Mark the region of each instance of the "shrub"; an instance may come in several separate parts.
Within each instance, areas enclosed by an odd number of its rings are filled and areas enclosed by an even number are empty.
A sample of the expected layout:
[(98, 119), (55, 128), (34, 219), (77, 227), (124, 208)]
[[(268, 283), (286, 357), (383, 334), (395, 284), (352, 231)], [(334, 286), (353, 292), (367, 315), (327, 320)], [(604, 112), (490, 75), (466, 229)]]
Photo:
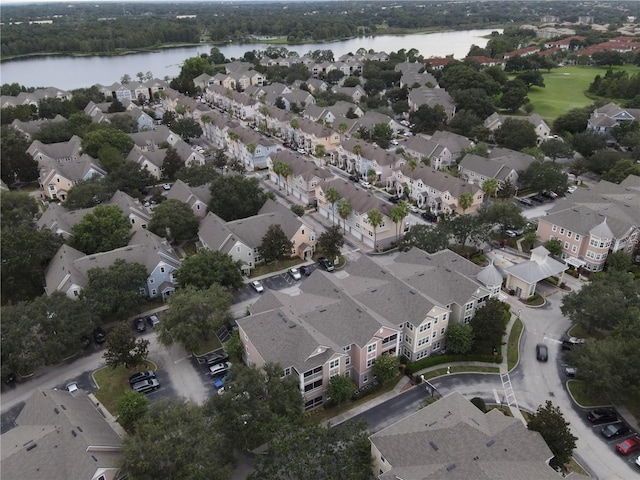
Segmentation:
[(554, 277), (547, 277), (545, 280), (549, 283), (555, 286), (559, 285), (558, 284), (558, 279)]
[(305, 211), (304, 207), (303, 207), (300, 205), (295, 204), (291, 206), (291, 211), (297, 215), (297, 216), (301, 216), (304, 215)]
[(415, 362), (407, 362), (406, 371), (408, 374), (412, 374), (427, 368), (445, 363), (466, 362), (472, 362), (474, 361), (490, 363), (502, 363), (502, 357), (500, 354), (496, 356), (490, 355), (474, 354), (472, 355), (438, 355), (424, 358)]
[(470, 400), (478, 409), (484, 413), (486, 413), (486, 406), (485, 402), (482, 398), (478, 397), (475, 397)]

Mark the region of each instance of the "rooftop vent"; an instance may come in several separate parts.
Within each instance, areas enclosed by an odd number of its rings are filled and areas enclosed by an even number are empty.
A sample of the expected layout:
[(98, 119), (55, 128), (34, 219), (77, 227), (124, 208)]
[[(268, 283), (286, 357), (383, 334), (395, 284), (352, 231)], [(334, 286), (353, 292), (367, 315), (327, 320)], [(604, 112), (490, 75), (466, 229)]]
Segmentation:
[(448, 468), (446, 468), (448, 472), (449, 472), (455, 469), (456, 467), (455, 463), (450, 465), (446, 467)]
[(323, 308), (318, 311), (321, 313), (326, 312), (326, 310), (327, 309)]
[(57, 414), (59, 414), (59, 410), (56, 408), (54, 408), (54, 412)]
[(76, 431), (72, 429), (71, 432), (72, 436), (77, 437), (77, 433)]
[(487, 445), (485, 446), (490, 447), (495, 444), (495, 440), (493, 439), (492, 439), (485, 444)]
[(472, 418), (470, 418), (471, 421), (475, 423), (475, 424), (479, 426), (479, 424), (476, 419)]
[(448, 267), (445, 268), (446, 271), (451, 273), (453, 271)]
[(358, 307), (357, 306), (356, 310), (358, 313), (362, 313), (362, 310)]
[(446, 418), (452, 415), (452, 413), (453, 412), (449, 411), (448, 412), (445, 416), (444, 414), (444, 418)]
[(409, 290), (409, 293), (413, 295), (414, 295), (417, 293), (413, 290)]
[(60, 405), (62, 409), (66, 411), (66, 407), (62, 404)]
[(33, 440), (29, 440), (29, 441), (22, 445), (26, 447), (26, 451), (29, 451), (35, 448), (37, 445)]
[(436, 451), (438, 451), (439, 448), (438, 447), (433, 441), (430, 441), (429, 443), (432, 448)]

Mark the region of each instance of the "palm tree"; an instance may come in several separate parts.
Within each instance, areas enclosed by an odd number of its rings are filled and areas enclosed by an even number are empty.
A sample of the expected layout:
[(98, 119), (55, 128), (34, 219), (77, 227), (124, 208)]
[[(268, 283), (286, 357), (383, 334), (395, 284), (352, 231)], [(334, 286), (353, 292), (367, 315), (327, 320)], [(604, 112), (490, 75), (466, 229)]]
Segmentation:
[(333, 223), (335, 223), (335, 203), (340, 199), (340, 195), (338, 191), (333, 187), (329, 187), (325, 193), (325, 197), (327, 202), (331, 203), (332, 207), (333, 217)]
[(212, 117), (206, 114), (201, 116), (201, 120), (205, 127), (205, 135), (207, 139), (210, 139), (210, 134), (208, 126), (212, 121)]
[(399, 238), (400, 226), (402, 226), (403, 220), (408, 216), (410, 212), (410, 207), (404, 200), (393, 207), (390, 212), (390, 219), (395, 223), (396, 229), (396, 243), (399, 243)]
[(378, 176), (376, 170), (374, 169), (369, 169), (367, 172), (367, 181), (373, 185), (377, 179)]
[(286, 194), (289, 195), (290, 190), (289, 187), (289, 179), (292, 173), (292, 166), (286, 163), (282, 162), (283, 164), (281, 172), (283, 177), (284, 177)]
[[(353, 153), (358, 156), (359, 161), (360, 159), (360, 156), (362, 152), (362, 147), (358, 142), (353, 148)], [(358, 162), (358, 163), (359, 164), (361, 162)]]
[(344, 234), (346, 234), (346, 220), (352, 212), (352, 207), (347, 199), (341, 199), (338, 205), (338, 212), (339, 216), (343, 219), (343, 226)]
[(294, 118), (290, 121), (290, 125), (292, 129), (297, 130), (299, 127), (299, 123), (297, 119), (295, 118)]
[(490, 178), (484, 181), (482, 185), (482, 189), (487, 195), (487, 197), (491, 197), (494, 196), (497, 191), (499, 187), (499, 184), (496, 178)]
[(407, 167), (411, 172), (415, 171), (418, 165), (417, 160), (413, 157), (409, 157), (408, 161), (407, 162)]
[(284, 178), (285, 176), (286, 168), (284, 168), (289, 166), (284, 162), (280, 160), (276, 160), (273, 164), (272, 168), (273, 172), (277, 174), (278, 176), (279, 181), (278, 182), (279, 190), (281, 190), (281, 186), (280, 177)]
[(460, 206), (463, 210), (463, 213), (465, 213), (466, 209), (470, 207), (473, 203), (473, 196), (470, 192), (466, 192), (462, 194), (461, 194), (459, 198), (459, 202), (458, 202)]
[(345, 123), (343, 122), (338, 125), (338, 131), (342, 137), (345, 134), (348, 129), (348, 125)]
[(374, 237), (374, 251), (378, 249), (377, 240), (377, 227), (381, 225), (383, 221), (383, 216), (381, 212), (376, 209), (373, 209), (367, 214), (368, 222), (373, 229)]

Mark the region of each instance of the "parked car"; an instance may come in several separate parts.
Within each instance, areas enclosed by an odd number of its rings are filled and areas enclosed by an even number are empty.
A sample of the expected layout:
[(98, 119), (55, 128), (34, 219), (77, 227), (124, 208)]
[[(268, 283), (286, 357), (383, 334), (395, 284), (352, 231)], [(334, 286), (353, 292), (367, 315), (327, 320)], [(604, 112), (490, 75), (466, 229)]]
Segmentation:
[(637, 458), (635, 464), (636, 462), (636, 465), (640, 467), (640, 456), (637, 457), (639, 458)]
[(129, 377), (129, 381), (130, 385), (133, 385), (139, 382), (150, 379), (156, 378), (156, 373), (152, 370), (149, 370), (145, 371), (137, 372)]
[(518, 236), (518, 233), (516, 231), (512, 230), (506, 230), (505, 233), (505, 235), (509, 237), (514, 238)]
[(421, 213), (421, 217), (426, 220), (430, 222), (437, 222), (438, 218), (439, 217), (435, 214), (429, 211), (426, 211)]
[(302, 275), (307, 276), (311, 275), (312, 271), (311, 267), (306, 265), (300, 267), (300, 271)]
[(518, 200), (519, 203), (525, 206), (529, 207), (533, 206), (533, 205), (532, 201), (526, 198), (522, 198)]
[(153, 378), (154, 379), (147, 379), (136, 383), (132, 385), (132, 389), (137, 392), (145, 394), (150, 393), (160, 388), (160, 385), (157, 379)]
[(565, 373), (567, 377), (573, 378), (576, 376), (577, 370), (575, 367), (566, 367), (565, 369)]
[(359, 180), (361, 181), (359, 182), (362, 187), (366, 189), (370, 189), (371, 188), (371, 184), (367, 181), (363, 180)]
[(209, 373), (214, 376), (227, 372), (231, 367), (233, 363), (226, 361), (228, 362), (223, 362), (213, 365), (209, 367)]
[(167, 183), (166, 183), (162, 185), (162, 188), (167, 191), (171, 189), (171, 185)]
[(146, 331), (146, 326), (144, 318), (140, 317), (139, 317), (134, 320), (134, 325), (137, 332), (142, 332)]
[(630, 432), (630, 428), (622, 422), (618, 422), (606, 426), (602, 428), (601, 433), (605, 438), (609, 439), (620, 436), (625, 435)]
[(66, 389), (69, 393), (73, 393), (79, 390), (79, 388), (77, 382), (72, 382), (66, 385)]
[(616, 449), (620, 454), (625, 455), (635, 452), (640, 450), (640, 437), (636, 436), (635, 437), (631, 437), (616, 445)]
[(299, 280), (301, 279), (301, 275), (300, 271), (296, 268), (295, 267), (291, 267), (289, 270), (289, 274), (291, 275), (294, 280)]
[(563, 340), (565, 341), (562, 341), (561, 347), (563, 351), (569, 351), (572, 349), (573, 345), (572, 343), (567, 340)]
[(591, 411), (587, 414), (587, 418), (591, 423), (596, 424), (600, 424), (617, 422), (618, 418), (614, 411), (607, 409), (596, 409)]
[(402, 200), (397, 196), (390, 196), (388, 200), (392, 203), (396, 204), (400, 202)]
[(328, 272), (332, 272), (335, 268), (333, 264), (331, 262), (330, 263), (326, 257), (320, 257), (317, 262), (319, 266)]
[(567, 190), (567, 193), (573, 193), (577, 190), (577, 186), (569, 186)]
[(394, 146), (398, 146), (399, 144), (400, 143), (396, 140), (391, 140), (390, 144)]
[(573, 345), (584, 345), (586, 342), (586, 340), (582, 338), (574, 337), (570, 337), (568, 341)]
[(546, 345), (542, 344), (537, 344), (536, 347), (536, 356), (539, 361), (546, 362), (548, 359), (548, 350)]
[(557, 198), (558, 196), (556, 192), (544, 190), (541, 192), (541, 195), (549, 199), (553, 200)]
[(157, 315), (154, 314), (147, 317), (147, 323), (152, 327), (153, 327), (157, 326), (160, 322), (160, 321)]
[(205, 358), (208, 365), (213, 365), (227, 361), (229, 358), (225, 351), (219, 351), (211, 354), (206, 357)]
[(214, 383), (215, 388), (223, 388), (226, 383), (229, 377), (230, 376), (226, 373), (216, 378), (213, 383)]
[(261, 293), (264, 291), (264, 288), (261, 282), (257, 280), (255, 280), (250, 283), (251, 286), (256, 292)]
[(106, 340), (106, 334), (104, 330), (100, 327), (98, 327), (94, 329), (93, 334), (93, 338), (96, 344), (101, 344), (105, 342)]
[(356, 176), (355, 175), (351, 175), (348, 177), (350, 181), (355, 182), (359, 182), (360, 179)]

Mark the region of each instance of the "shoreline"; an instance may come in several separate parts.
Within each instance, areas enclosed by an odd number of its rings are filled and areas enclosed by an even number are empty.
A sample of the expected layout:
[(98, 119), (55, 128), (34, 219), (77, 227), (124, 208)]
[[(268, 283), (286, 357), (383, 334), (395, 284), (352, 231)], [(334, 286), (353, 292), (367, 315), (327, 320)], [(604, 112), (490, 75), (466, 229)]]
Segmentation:
[(272, 46), (285, 47), (289, 45), (294, 46), (317, 44), (330, 44), (361, 38), (367, 38), (381, 36), (406, 36), (453, 32), (472, 30), (503, 29), (505, 26), (488, 26), (482, 27), (454, 29), (448, 28), (434, 28), (423, 30), (408, 29), (404, 31), (400, 29), (389, 29), (369, 35), (358, 35), (330, 40), (320, 41), (311, 39), (300, 42), (281, 42), (287, 37), (278, 37), (277, 39), (263, 40), (258, 39), (237, 41), (207, 42), (171, 44), (118, 51), (86, 53), (78, 52), (32, 53), (0, 58), (0, 64), (16, 61), (50, 57), (86, 58), (91, 57), (122, 57), (142, 53), (158, 53), (164, 50), (203, 46), (248, 45), (265, 44)]

